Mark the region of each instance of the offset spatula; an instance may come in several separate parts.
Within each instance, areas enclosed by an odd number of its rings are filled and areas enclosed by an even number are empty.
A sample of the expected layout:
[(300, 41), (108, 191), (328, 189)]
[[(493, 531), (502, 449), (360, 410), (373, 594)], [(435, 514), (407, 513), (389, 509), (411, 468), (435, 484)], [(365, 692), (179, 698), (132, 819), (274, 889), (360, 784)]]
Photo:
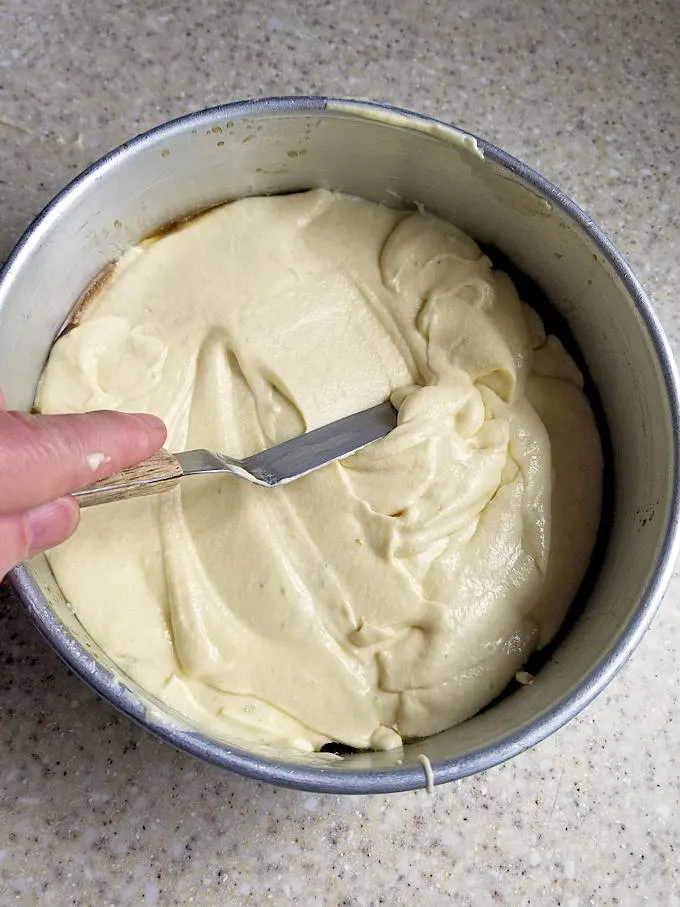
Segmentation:
[(173, 454), (162, 450), (144, 462), (74, 493), (81, 507), (121, 500), (165, 491), (175, 487), (184, 476), (214, 473), (229, 473), (261, 486), (275, 487), (293, 480), (339, 459), (344, 458), (388, 434), (397, 425), (397, 412), (389, 401), (324, 426), (244, 459), (236, 459), (223, 454), (202, 449)]

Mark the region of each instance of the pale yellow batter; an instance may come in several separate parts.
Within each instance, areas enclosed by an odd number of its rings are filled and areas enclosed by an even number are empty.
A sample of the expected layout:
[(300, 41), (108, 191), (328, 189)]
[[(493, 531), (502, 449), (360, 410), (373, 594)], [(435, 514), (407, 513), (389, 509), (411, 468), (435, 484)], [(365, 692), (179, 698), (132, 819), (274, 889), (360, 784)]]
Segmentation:
[(538, 316), (519, 300), (513, 284), (458, 229), (428, 214), (397, 212), (364, 201), (317, 190), (292, 196), (248, 199), (215, 209), (175, 232), (127, 252), (75, 327), (55, 344), (36, 401), (44, 413), (107, 408), (153, 412), (168, 422), (170, 450), (205, 447), (241, 457), (391, 397), (399, 411), (399, 425), (388, 437), (346, 460), (273, 491), (229, 477), (186, 478), (175, 493), (89, 509), (75, 538), (49, 556), (56, 578), (82, 622), (124, 671), (207, 730), (229, 738), (311, 750), (333, 740), (357, 747), (391, 748), (405, 738), (431, 734), (470, 717), (503, 689), (531, 652), (548, 641), (561, 623), (590, 558), (600, 514), (602, 462), (599, 439), (579, 372), (556, 338), (546, 338)]

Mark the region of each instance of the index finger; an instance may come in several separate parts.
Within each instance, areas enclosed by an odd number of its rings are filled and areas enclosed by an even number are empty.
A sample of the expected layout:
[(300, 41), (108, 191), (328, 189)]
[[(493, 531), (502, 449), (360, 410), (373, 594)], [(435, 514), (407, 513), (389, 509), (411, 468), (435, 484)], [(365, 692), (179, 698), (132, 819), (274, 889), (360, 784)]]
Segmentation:
[(42, 415), (0, 411), (0, 514), (24, 511), (60, 497), (142, 461), (157, 451), (165, 441), (166, 430), (162, 420), (150, 415), (100, 411), (82, 414)]

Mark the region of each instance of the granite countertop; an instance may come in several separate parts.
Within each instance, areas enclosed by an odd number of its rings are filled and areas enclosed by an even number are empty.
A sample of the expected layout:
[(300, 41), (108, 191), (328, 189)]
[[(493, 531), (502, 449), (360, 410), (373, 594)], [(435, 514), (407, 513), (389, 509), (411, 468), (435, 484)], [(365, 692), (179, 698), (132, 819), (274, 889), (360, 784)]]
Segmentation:
[[(404, 903), (478, 905), (680, 904), (680, 728), (677, 721), (680, 642), (680, 582), (676, 572), (663, 608), (631, 663), (589, 709), (552, 738), (503, 767), (426, 793), (350, 798), (300, 794), (246, 781), (176, 753), (118, 715), (68, 672), (42, 643), (6, 586), (0, 594), (0, 905), (181, 905), (318, 903), (351, 906)], [(642, 279), (675, 346), (680, 342), (679, 185), (680, 83), (677, 77), (680, 13), (676, 0), (575, 2), (407, 0), (400, 4), (353, 0), (253, 3), (166, 2), (5, 0), (0, 9), (0, 257), (5, 257), (29, 220), (81, 168), (129, 136), (184, 112), (242, 97), (305, 93), (370, 97), (439, 116), (495, 142), (551, 178), (602, 224)]]

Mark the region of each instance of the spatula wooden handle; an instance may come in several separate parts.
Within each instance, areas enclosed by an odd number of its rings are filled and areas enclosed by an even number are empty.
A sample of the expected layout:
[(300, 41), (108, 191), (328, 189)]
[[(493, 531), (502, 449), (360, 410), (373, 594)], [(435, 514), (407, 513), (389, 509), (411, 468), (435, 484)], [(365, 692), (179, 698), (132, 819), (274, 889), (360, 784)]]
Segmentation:
[(177, 485), (182, 475), (182, 469), (177, 459), (165, 449), (161, 450), (137, 466), (129, 468), (107, 478), (98, 481), (74, 494), (81, 508), (85, 507), (143, 496), (169, 490)]

